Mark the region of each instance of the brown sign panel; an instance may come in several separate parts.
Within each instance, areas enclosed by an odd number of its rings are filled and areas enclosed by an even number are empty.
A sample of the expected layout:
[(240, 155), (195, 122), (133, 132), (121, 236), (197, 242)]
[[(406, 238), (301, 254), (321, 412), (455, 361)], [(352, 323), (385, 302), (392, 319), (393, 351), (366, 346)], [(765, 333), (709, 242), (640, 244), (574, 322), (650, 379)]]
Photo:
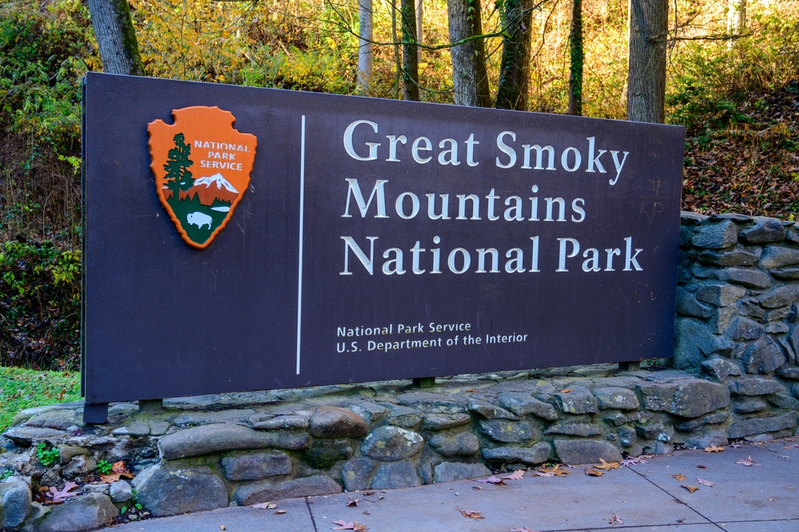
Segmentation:
[(89, 404), (187, 395), (669, 357), (672, 350), (684, 133), (681, 127), (97, 74), (88, 74), (85, 81), (84, 391)]

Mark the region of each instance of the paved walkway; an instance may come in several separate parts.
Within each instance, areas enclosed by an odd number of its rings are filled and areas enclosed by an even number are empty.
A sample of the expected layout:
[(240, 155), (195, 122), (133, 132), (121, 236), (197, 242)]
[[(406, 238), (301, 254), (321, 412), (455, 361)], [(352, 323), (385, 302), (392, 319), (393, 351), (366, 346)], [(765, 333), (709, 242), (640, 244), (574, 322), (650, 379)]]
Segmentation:
[[(231, 508), (126, 524), (115, 528), (118, 532), (319, 532), (332, 530), (338, 520), (363, 524), (369, 532), (519, 531), (583, 531), (606, 530), (673, 532), (799, 532), (799, 442), (798, 438), (724, 448), (724, 452), (684, 451), (607, 471), (602, 477), (586, 476), (583, 467), (570, 469), (570, 475), (562, 477), (539, 477), (527, 472), (522, 480), (506, 480), (504, 485), (485, 484), (474, 481), (461, 481), (413, 488), (277, 501), (275, 509)], [(465, 518), (459, 510), (480, 512), (483, 519)], [(352, 499), (359, 499), (357, 506), (346, 506)], [(693, 486), (699, 488), (692, 492), (681, 486)], [(743, 465), (749, 457), (753, 465)], [(686, 479), (678, 480), (674, 475), (683, 475)]]

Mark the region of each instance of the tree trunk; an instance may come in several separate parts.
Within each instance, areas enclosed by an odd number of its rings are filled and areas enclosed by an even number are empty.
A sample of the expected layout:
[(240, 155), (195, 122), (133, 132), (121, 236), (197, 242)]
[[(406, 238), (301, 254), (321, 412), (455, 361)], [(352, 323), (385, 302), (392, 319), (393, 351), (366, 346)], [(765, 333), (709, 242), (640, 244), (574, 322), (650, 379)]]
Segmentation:
[(727, 26), (728, 34), (732, 36), (741, 34), (746, 29), (746, 0), (728, 0)]
[[(453, 72), (454, 104), (458, 105), (490, 107), (491, 103), (486, 68), (484, 45), (483, 39), (473, 39), (461, 44), (454, 46), (450, 49)], [(476, 36), (482, 36), (480, 0), (447, 0), (450, 43), (453, 43)]]
[(664, 123), (666, 64), (666, 48), (668, 33), (668, 0), (630, 0), (629, 19), (629, 41), (627, 107), (627, 119), (632, 121)]
[(126, 0), (88, 0), (88, 5), (97, 42), (99, 49), (104, 72), (117, 74), (144, 75), (144, 71), (134, 28), (132, 23), (130, 9)]
[(372, 71), (373, 48), (372, 43), (373, 35), (372, 12), (373, 0), (359, 0), (359, 56), (357, 82), (359, 92), (364, 95), (368, 95), (368, 91), (370, 83)]
[(416, 28), (416, 36), (418, 44), (423, 42), (423, 19), (424, 5), (423, 0), (416, 0), (415, 10)]
[(531, 38), (531, 25), (533, 0), (499, 0), (501, 7), (501, 18), (504, 31), (503, 44), (499, 81), (495, 106), (499, 108), (521, 110), (526, 110), (527, 106), (528, 90), (530, 74)]
[(570, 64), (569, 97), (568, 113), (574, 115), (582, 115), (583, 64), (584, 60), (582, 25), (582, 0), (573, 0), (572, 18), (569, 38), (570, 50)]
[(415, 4), (414, 0), (401, 0), (401, 10), (400, 15), (402, 27), (403, 59), (404, 100), (419, 101), (418, 66), (418, 49), (416, 45), (416, 23)]

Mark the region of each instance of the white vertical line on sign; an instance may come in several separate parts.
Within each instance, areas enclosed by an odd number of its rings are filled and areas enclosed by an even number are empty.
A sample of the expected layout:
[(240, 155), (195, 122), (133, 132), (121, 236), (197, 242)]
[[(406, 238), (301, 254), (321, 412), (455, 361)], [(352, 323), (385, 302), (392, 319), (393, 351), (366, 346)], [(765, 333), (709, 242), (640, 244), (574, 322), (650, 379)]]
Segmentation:
[(298, 293), (297, 316), (297, 334), (296, 369), (296, 374), (300, 375), (301, 349), (302, 302), (303, 247), (304, 219), (304, 184), (305, 162), (305, 115), (302, 115), (301, 122), (301, 143), (300, 166), (300, 190), (299, 213), (299, 247), (298, 274)]

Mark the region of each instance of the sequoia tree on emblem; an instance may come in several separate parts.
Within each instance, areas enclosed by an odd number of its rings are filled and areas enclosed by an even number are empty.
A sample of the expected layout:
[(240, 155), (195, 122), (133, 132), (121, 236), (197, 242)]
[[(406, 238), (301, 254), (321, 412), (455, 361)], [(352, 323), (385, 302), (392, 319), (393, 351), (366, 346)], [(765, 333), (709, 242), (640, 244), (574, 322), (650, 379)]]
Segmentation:
[(231, 112), (214, 107), (194, 106), (171, 111), (175, 122), (172, 126), (158, 119), (148, 124), (151, 164), (158, 196), (182, 238), (191, 246), (202, 249), (208, 246), (229, 221), (235, 208), (249, 185), (258, 140), (254, 135), (237, 131), (233, 127), (235, 119)]

